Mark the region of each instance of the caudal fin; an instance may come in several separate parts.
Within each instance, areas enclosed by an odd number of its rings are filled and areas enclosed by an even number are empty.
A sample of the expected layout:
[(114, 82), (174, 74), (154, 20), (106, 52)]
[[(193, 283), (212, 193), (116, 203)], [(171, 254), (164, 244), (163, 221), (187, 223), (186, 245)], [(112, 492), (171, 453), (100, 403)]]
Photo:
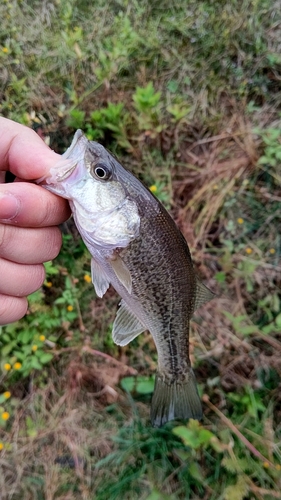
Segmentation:
[(199, 420), (203, 417), (201, 402), (198, 394), (195, 377), (193, 371), (191, 370), (187, 379), (183, 382), (176, 381), (168, 383), (158, 373), (156, 376), (154, 392), (151, 405), (151, 422), (154, 427), (160, 427), (170, 420), (183, 419), (188, 419), (190, 418)]

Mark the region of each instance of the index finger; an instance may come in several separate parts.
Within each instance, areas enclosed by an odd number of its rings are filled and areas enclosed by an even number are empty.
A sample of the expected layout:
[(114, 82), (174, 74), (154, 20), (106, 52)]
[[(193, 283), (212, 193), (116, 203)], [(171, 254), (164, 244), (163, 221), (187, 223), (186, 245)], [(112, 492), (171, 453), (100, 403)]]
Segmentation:
[(47, 175), (51, 167), (59, 162), (65, 163), (61, 156), (50, 149), (36, 133), (31, 129), (8, 119), (0, 117), (0, 170), (10, 170), (16, 176), (25, 180), (32, 180), (40, 178)]
[(2, 222), (23, 227), (44, 227), (58, 225), (68, 219), (71, 213), (68, 202), (66, 200), (51, 193), (45, 189), (32, 183), (20, 182), (15, 182), (10, 184), (0, 184), (0, 222)]

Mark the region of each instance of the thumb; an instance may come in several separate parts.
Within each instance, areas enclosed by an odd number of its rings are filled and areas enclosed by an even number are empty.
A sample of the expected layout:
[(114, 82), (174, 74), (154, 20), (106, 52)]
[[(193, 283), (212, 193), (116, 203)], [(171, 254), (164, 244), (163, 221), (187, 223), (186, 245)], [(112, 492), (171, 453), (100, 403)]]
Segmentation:
[(25, 180), (33, 180), (47, 175), (51, 167), (55, 164), (62, 163), (62, 166), (66, 161), (60, 155), (51, 150), (33, 130), (29, 128), (5, 118), (0, 117), (0, 170), (10, 170), (16, 176)]

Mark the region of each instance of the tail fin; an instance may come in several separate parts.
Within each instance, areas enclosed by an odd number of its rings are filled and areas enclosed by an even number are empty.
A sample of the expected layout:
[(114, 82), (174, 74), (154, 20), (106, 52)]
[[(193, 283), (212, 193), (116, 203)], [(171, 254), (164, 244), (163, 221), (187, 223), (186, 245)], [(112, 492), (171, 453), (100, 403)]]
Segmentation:
[(151, 422), (154, 427), (160, 427), (170, 420), (181, 419), (186, 419), (190, 418), (199, 420), (203, 417), (201, 402), (198, 394), (195, 377), (192, 369), (184, 382), (175, 381), (171, 382), (165, 381), (157, 372), (155, 383), (155, 387), (151, 405)]

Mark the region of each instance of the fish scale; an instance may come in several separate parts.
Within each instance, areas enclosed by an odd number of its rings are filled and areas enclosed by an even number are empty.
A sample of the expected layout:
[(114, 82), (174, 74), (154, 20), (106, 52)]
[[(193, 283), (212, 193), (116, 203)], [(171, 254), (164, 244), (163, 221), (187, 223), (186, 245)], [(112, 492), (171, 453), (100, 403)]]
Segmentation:
[(87, 140), (81, 131), (77, 131), (70, 147), (63, 156), (70, 161), (63, 171), (54, 166), (41, 184), (50, 191), (70, 200), (70, 205), (76, 225), (92, 256), (92, 280), (98, 296), (102, 297), (110, 283), (122, 298), (113, 327), (112, 333), (114, 342), (119, 345), (126, 345), (145, 330), (149, 330), (154, 340), (158, 355), (158, 369), (155, 379), (155, 387), (151, 405), (151, 420), (153, 426), (161, 426), (170, 420), (191, 418), (202, 419), (202, 408), (189, 358), (189, 323), (195, 308), (212, 298), (213, 294), (197, 278), (187, 243), (171, 217), (156, 197), (106, 150), (98, 143)]

